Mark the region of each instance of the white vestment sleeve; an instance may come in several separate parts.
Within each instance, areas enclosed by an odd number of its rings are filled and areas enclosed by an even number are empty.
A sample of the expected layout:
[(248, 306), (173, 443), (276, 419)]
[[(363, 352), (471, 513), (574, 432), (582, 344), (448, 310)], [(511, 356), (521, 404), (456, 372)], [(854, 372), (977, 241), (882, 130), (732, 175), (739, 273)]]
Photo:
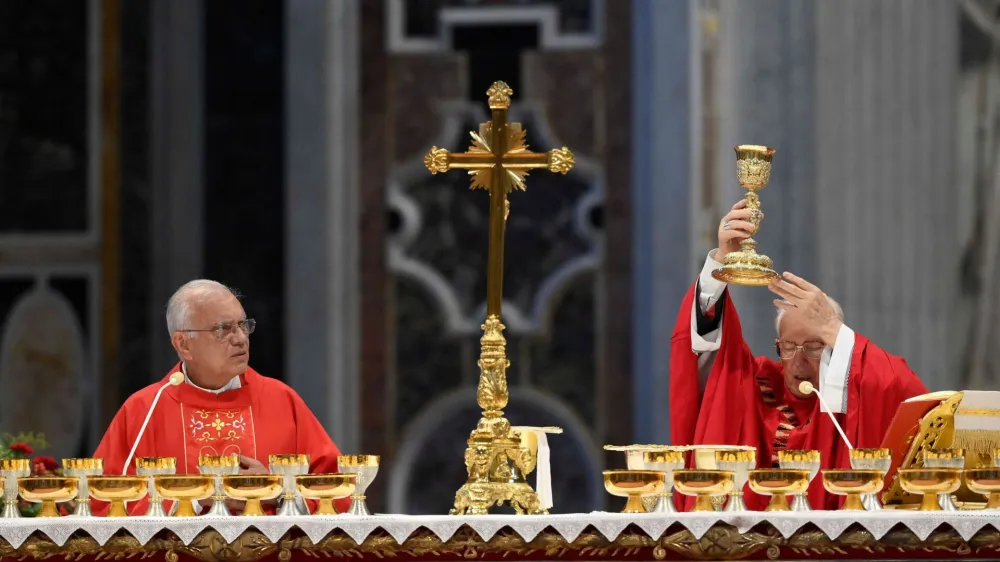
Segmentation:
[[(714, 250), (708, 254), (699, 278), (699, 293), (693, 306), (699, 306), (702, 314), (704, 314), (717, 304), (726, 288), (727, 284), (714, 278), (711, 274), (713, 270), (720, 268), (722, 264), (713, 258)], [(720, 319), (716, 329), (704, 335), (699, 335), (697, 328), (697, 311), (692, 308), (691, 317), (691, 331), (692, 351), (697, 354), (701, 354), (716, 351), (720, 348), (721, 343), (720, 339), (723, 319)]]
[[(847, 413), (847, 392), (849, 373), (855, 340), (855, 332), (842, 323), (833, 348), (825, 348), (821, 358), (819, 372), (819, 391), (826, 402), (833, 409), (833, 413)], [(821, 403), (821, 410), (827, 410)]]

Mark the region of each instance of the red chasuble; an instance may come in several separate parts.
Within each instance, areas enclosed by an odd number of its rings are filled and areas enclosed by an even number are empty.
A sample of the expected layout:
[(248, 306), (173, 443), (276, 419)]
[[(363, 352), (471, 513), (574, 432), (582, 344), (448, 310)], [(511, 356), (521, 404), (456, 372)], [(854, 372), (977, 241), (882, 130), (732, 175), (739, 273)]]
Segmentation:
[[(798, 399), (789, 392), (784, 384), (781, 363), (766, 357), (754, 357), (744, 339), (738, 316), (727, 289), (723, 297), (721, 338), (703, 394), (699, 396), (697, 353), (692, 352), (691, 329), (697, 284), (685, 295), (671, 341), (670, 423), (672, 444), (749, 445), (757, 448), (758, 468), (777, 467), (777, 451), (807, 449), (820, 451), (822, 468), (850, 468), (848, 449), (816, 398)], [(903, 359), (889, 354), (860, 334), (856, 334), (847, 383), (847, 414), (834, 414), (855, 448), (878, 448), (895, 412), (903, 400), (928, 392)], [(817, 475), (808, 492), (813, 509), (837, 509), (843, 499), (824, 490), (821, 475)], [(751, 510), (763, 510), (769, 498), (756, 495), (747, 486), (745, 500)], [(675, 493), (679, 508), (690, 510), (694, 499)]]
[[(198, 474), (198, 455), (242, 455), (256, 459), (266, 467), (270, 454), (310, 454), (310, 473), (338, 473), (337, 457), (341, 454), (321, 425), (297, 393), (281, 381), (263, 376), (249, 368), (240, 378), (242, 387), (216, 394), (195, 387), (187, 383), (168, 387), (161, 395), (134, 457), (176, 457), (178, 474)], [(143, 389), (129, 397), (112, 421), (93, 457), (104, 458), (104, 475), (121, 475), (123, 466), (157, 391), (170, 377), (166, 377), (159, 382)], [(129, 512), (134, 515), (145, 513), (148, 503), (146, 499), (129, 505)], [(93, 501), (92, 509), (97, 515), (106, 512), (108, 505)], [(347, 511), (350, 499), (337, 502), (338, 511)], [(136, 474), (134, 462), (130, 462), (127, 474)], [(181, 370), (179, 363), (170, 373)]]

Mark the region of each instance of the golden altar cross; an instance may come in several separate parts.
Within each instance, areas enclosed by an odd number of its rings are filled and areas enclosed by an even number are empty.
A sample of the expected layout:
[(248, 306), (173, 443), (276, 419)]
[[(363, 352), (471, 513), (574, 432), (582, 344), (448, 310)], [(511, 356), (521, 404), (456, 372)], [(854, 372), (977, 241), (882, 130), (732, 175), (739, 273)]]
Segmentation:
[(502, 411), (508, 401), (506, 369), (509, 365), (501, 320), (504, 243), (505, 226), (509, 208), (508, 194), (514, 189), (525, 190), (525, 180), (530, 170), (543, 169), (565, 174), (573, 168), (574, 157), (566, 147), (543, 153), (529, 152), (525, 139), (525, 132), (519, 123), (509, 123), (507, 115), (513, 91), (505, 82), (497, 81), (487, 91), (492, 121), (481, 124), (478, 132), (470, 132), (473, 142), (467, 152), (455, 153), (433, 146), (425, 157), (425, 164), (432, 174), (443, 173), (453, 169), (466, 169), (471, 176), (471, 189), (483, 189), (489, 192), (489, 238), (487, 284), (487, 307), (478, 365), (481, 371), (476, 396), (484, 414), (469, 438), (464, 460), (470, 477), (457, 493), (452, 514), (486, 514), (492, 505), (507, 502), (519, 513), (541, 513), (537, 494), (526, 482), (525, 475), (536, 467), (536, 451), (521, 446), (522, 440), (514, 434)]

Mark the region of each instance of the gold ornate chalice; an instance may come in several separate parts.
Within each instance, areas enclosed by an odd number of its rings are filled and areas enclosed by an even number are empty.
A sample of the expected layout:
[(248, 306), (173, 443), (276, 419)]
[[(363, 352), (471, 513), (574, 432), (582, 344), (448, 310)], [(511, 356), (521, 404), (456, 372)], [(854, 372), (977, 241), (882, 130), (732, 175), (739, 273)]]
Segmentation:
[(223, 485), (223, 476), (238, 474), (240, 469), (239, 456), (235, 454), (218, 456), (199, 456), (199, 470), (201, 474), (212, 475), (215, 488), (212, 497), (212, 506), (206, 514), (216, 516), (231, 516), (227, 503), (227, 498)]
[(147, 495), (146, 478), (139, 476), (123, 476), (101, 475), (88, 478), (88, 485), (91, 496), (100, 501), (111, 502), (107, 517), (128, 517), (126, 506), (127, 502), (132, 502), (140, 500)]
[(334, 474), (296, 475), (296, 487), (301, 496), (307, 499), (318, 500), (318, 506), (312, 515), (338, 515), (333, 501), (353, 496), (356, 488), (358, 473), (338, 473)]
[(791, 507), (791, 511), (811, 511), (812, 509), (808, 499), (808, 487), (819, 472), (821, 464), (821, 458), (819, 450), (784, 450), (778, 452), (779, 465), (782, 469), (799, 470), (807, 470), (809, 474), (808, 482), (805, 490), (794, 495)]
[[(859, 448), (850, 450), (850, 461), (852, 469), (861, 470), (876, 470), (881, 472), (883, 480), (891, 465), (891, 450), (888, 448)], [(883, 509), (881, 503), (878, 498), (878, 492), (867, 493), (862, 496), (861, 500), (866, 511), (878, 511)]]
[[(741, 241), (739, 251), (729, 253), (724, 258), (722, 267), (712, 272), (714, 278), (732, 284), (750, 286), (766, 286), (779, 277), (774, 270), (772, 260), (767, 256), (756, 252), (756, 242), (751, 236)], [(747, 203), (746, 208), (752, 211), (749, 221), (754, 225), (751, 234), (756, 234), (761, 221), (760, 199), (757, 193), (769, 183), (772, 159), (775, 150), (764, 146), (752, 145), (740, 145), (735, 147), (737, 158), (737, 178), (740, 185), (748, 191), (745, 198)]]
[(78, 479), (76, 506), (73, 515), (87, 517), (92, 516), (92, 512), (90, 508), (90, 498), (89, 487), (87, 481), (89, 477), (100, 475), (103, 473), (103, 459), (99, 458), (63, 458), (62, 462), (63, 474), (70, 477), (74, 477)]
[(278, 515), (286, 516), (308, 515), (305, 505), (295, 486), (295, 477), (309, 473), (310, 456), (306, 454), (274, 454), (269, 456), (269, 467), (271, 474), (282, 475), (283, 487), (283, 493), (279, 502)]
[(749, 477), (749, 472), (756, 464), (756, 450), (732, 450), (728, 451), (715, 451), (715, 462), (719, 469), (734, 472), (734, 487), (724, 511), (729, 512), (743, 512), (748, 511), (744, 501), (744, 488), (747, 484)]
[(834, 494), (847, 496), (842, 510), (863, 511), (867, 510), (862, 497), (873, 497), (882, 490), (883, 484), (884, 472), (876, 469), (865, 469), (833, 470), (823, 470), (823, 483), (826, 490)]
[(31, 474), (30, 459), (2, 459), (0, 462), (0, 475), (4, 480), (3, 505), (2, 517), (7, 518), (17, 518), (21, 517), (18, 505), (19, 487), (17, 479), (27, 477)]
[(135, 462), (137, 475), (147, 478), (148, 501), (149, 505), (145, 517), (167, 517), (163, 503), (164, 498), (160, 496), (156, 489), (154, 476), (161, 475), (176, 474), (176, 457), (136, 457)]
[(348, 513), (354, 515), (372, 515), (367, 506), (365, 493), (368, 487), (375, 478), (379, 468), (380, 456), (363, 454), (361, 455), (345, 455), (338, 457), (339, 472), (357, 474), (356, 486)]
[(666, 477), (663, 472), (653, 471), (627, 470), (607, 470), (603, 472), (605, 489), (614, 496), (627, 497), (627, 502), (621, 513), (646, 513), (642, 498), (660, 494), (664, 487)]
[[(930, 449), (924, 451), (924, 461), (923, 466), (926, 468), (948, 468), (960, 470), (964, 469), (965, 465), (965, 450), (958, 448), (950, 449)], [(938, 499), (942, 510), (947, 511), (958, 511), (958, 507), (955, 504), (951, 494), (953, 491), (946, 494), (942, 494)]]
[(20, 496), (29, 502), (42, 504), (41, 509), (36, 517), (60, 517), (56, 504), (73, 500), (77, 495), (79, 484), (77, 477), (44, 477), (26, 477), (18, 480)]
[(663, 451), (647, 451), (643, 453), (643, 463), (647, 470), (665, 473), (664, 485), (661, 491), (657, 496), (643, 499), (643, 503), (646, 511), (657, 513), (670, 513), (677, 512), (672, 499), (673, 483), (673, 471), (684, 468), (684, 453), (676, 450), (665, 450)]
[(172, 475), (166, 474), (154, 476), (154, 486), (157, 494), (163, 498), (175, 501), (177, 505), (172, 515), (176, 517), (192, 517), (196, 515), (192, 502), (204, 500), (212, 496), (215, 490), (215, 479), (213, 475)]
[(967, 487), (973, 492), (987, 496), (988, 500), (985, 509), (990, 510), (1000, 510), (1000, 468), (992, 467), (986, 467), (984, 468), (975, 468), (965, 470), (964, 474)]
[(765, 511), (793, 511), (789, 508), (787, 496), (791, 495), (796, 496), (806, 494), (810, 483), (810, 472), (807, 470), (779, 468), (781, 469), (758, 469), (749, 471), (749, 481), (750, 489), (759, 495), (770, 495), (771, 499)]
[(942, 510), (939, 499), (940, 494), (951, 494), (958, 490), (961, 484), (961, 470), (952, 468), (910, 468), (898, 470), (898, 475), (901, 486), (908, 494), (922, 495), (922, 501), (919, 508), (920, 511), (938, 511)]
[(674, 486), (677, 491), (682, 494), (696, 497), (696, 502), (692, 512), (707, 512), (716, 511), (712, 501), (713, 497), (724, 497), (732, 492), (735, 475), (732, 471), (692, 469), (674, 470)]
[(283, 476), (270, 474), (266, 475), (244, 475), (223, 475), (223, 488), (226, 495), (233, 499), (245, 501), (245, 506), (240, 515), (245, 516), (265, 516), (261, 502), (276, 498), (282, 493), (283, 485)]

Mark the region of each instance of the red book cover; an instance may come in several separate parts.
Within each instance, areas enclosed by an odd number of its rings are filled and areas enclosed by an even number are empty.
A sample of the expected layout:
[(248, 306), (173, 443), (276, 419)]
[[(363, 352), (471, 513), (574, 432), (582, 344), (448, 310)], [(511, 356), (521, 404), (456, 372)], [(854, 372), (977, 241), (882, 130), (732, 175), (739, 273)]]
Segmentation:
[(888, 492), (896, 471), (903, 462), (919, 430), (921, 421), (927, 413), (955, 394), (949, 391), (933, 393), (912, 398), (902, 403), (894, 416), (882, 442), (881, 447), (890, 449), (892, 453), (892, 461), (889, 471), (886, 475), (884, 492)]

